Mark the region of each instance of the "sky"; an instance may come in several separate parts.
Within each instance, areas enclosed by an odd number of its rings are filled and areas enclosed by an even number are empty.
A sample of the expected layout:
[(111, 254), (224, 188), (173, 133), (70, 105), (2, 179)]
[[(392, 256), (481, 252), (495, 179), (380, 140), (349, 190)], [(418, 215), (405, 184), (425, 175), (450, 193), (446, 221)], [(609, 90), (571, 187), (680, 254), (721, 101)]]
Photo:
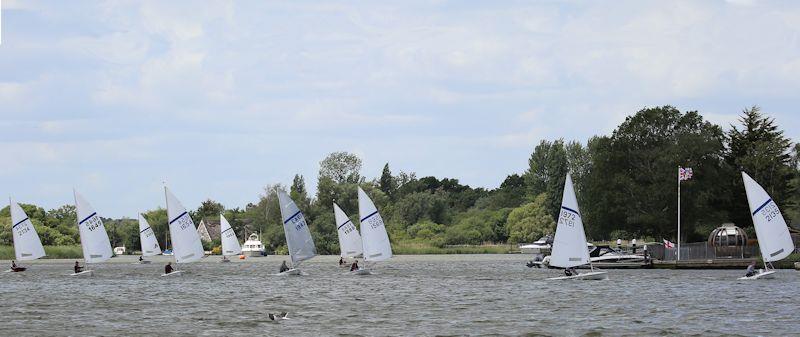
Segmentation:
[(319, 161), (333, 151), (349, 151), (363, 158), (363, 176), (378, 177), (385, 162), (394, 171), (455, 178), (474, 187), (496, 188), (508, 174), (524, 172), (533, 147), (543, 139), (587, 140), (594, 135), (608, 134), (629, 115), (643, 108), (670, 104), (684, 111), (697, 110), (710, 121), (729, 129), (743, 109), (757, 104), (795, 140), (800, 140), (800, 2), (784, 1), (359, 1), (64, 1), (2, 0), (2, 41), (0, 48), (0, 169), (0, 193), (48, 209), (73, 202), (72, 188), (79, 190), (104, 217), (135, 217), (137, 212), (164, 206), (163, 181), (190, 210), (209, 197), (232, 209), (257, 200), (266, 184), (290, 184), (294, 175), (302, 173), (311, 192), (315, 191)]

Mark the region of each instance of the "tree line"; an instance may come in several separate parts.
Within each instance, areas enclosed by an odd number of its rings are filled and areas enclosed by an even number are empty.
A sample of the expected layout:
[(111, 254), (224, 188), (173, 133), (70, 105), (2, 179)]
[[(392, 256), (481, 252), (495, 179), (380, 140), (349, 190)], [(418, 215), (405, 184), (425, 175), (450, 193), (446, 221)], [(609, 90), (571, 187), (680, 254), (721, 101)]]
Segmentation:
[[(775, 121), (755, 107), (743, 110), (737, 123), (727, 130), (704, 119), (697, 111), (682, 112), (670, 105), (643, 109), (628, 117), (610, 135), (594, 136), (585, 143), (561, 139), (543, 140), (532, 150), (527, 171), (508, 175), (497, 189), (472, 188), (453, 178), (418, 177), (412, 172), (393, 173), (388, 162), (372, 180), (363, 175), (361, 158), (351, 153), (335, 151), (320, 162), (316, 195), (309, 194), (303, 176), (297, 174), (289, 187), (279, 184), (267, 185), (258, 199), (243, 208), (228, 208), (216, 201), (206, 200), (190, 214), (197, 224), (202, 219), (216, 219), (223, 213), (242, 241), (246, 233), (258, 232), (270, 252), (285, 252), (286, 247), (276, 189), (286, 190), (304, 213), (320, 253), (338, 253), (338, 242), (332, 206), (335, 201), (358, 225), (357, 187), (361, 187), (370, 195), (386, 221), (391, 240), (437, 246), (469, 244), (531, 242), (554, 231), (566, 172), (572, 174), (588, 237), (595, 240), (643, 238), (676, 240), (677, 172), (679, 166), (693, 168), (694, 178), (682, 182), (682, 241), (703, 241), (712, 229), (729, 221), (754, 233), (739, 171), (745, 171), (758, 181), (776, 201), (790, 223), (800, 223), (800, 146), (785, 136)], [(79, 243), (74, 206), (67, 205), (47, 211), (35, 205), (22, 205), (34, 224), (45, 245), (73, 245)], [(137, 219), (104, 219), (113, 246), (139, 247)], [(157, 235), (160, 244), (165, 247), (167, 215), (163, 208), (143, 213)], [(0, 212), (0, 244), (11, 244), (9, 209), (5, 207)], [(205, 248), (220, 245), (218, 238)]]

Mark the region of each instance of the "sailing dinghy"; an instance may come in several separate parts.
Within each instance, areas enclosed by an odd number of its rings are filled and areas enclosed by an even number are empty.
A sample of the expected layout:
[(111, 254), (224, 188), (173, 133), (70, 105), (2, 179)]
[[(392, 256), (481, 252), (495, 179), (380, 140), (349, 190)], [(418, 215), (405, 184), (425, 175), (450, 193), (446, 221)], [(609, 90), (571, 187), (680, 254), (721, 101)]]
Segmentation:
[(311, 234), (304, 216), (297, 206), (287, 193), (281, 190), (277, 190), (287, 245), (291, 259), (292, 265), (290, 269), (276, 275), (301, 275), (302, 273), (297, 268), (301, 262), (307, 260), (316, 256), (316, 249)]
[[(165, 193), (168, 217), (169, 221), (168, 223), (170, 235), (172, 241), (173, 255), (177, 264), (194, 262), (198, 261), (204, 257), (204, 251), (201, 240), (194, 223), (184, 206), (180, 202), (165, 186)], [(178, 270), (174, 270), (170, 273), (161, 274), (162, 277), (175, 276), (181, 275), (182, 271)]]
[[(142, 257), (154, 256), (162, 253), (154, 232), (149, 224), (142, 214), (138, 215), (140, 241), (142, 253)], [(134, 264), (149, 264), (152, 262), (148, 260), (141, 260)]]
[(744, 172), (742, 172), (742, 176), (750, 210), (764, 264), (764, 269), (760, 269), (755, 275), (742, 277), (738, 280), (745, 280), (768, 279), (773, 278), (776, 272), (771, 263), (785, 258), (793, 252), (795, 247), (782, 214), (774, 200), (768, 194), (757, 182)]
[[(356, 226), (341, 208), (335, 203), (333, 203), (334, 212), (340, 249), (340, 255), (342, 259), (352, 258), (356, 258), (363, 255), (362, 239)], [(341, 266), (344, 267), (349, 267), (348, 263)]]
[[(26, 261), (35, 260), (45, 256), (45, 252), (38, 235), (31, 221), (22, 208), (15, 202), (9, 199), (9, 204), (12, 222), (12, 234), (16, 260), (21, 261)], [(23, 272), (28, 268), (18, 267), (6, 270), (6, 272)]]
[[(74, 195), (79, 231), (85, 264), (99, 263), (109, 260), (113, 255), (111, 245), (105, 228), (102, 221), (96, 212), (85, 198), (76, 191), (74, 191)], [(87, 269), (77, 273), (70, 274), (70, 276), (89, 276), (93, 275), (93, 270)]]
[(372, 273), (368, 267), (368, 263), (389, 260), (392, 256), (392, 251), (391, 246), (385, 226), (381, 216), (373, 202), (365, 192), (359, 186), (358, 190), (359, 212), (360, 224), (365, 264), (361, 269), (350, 272), (357, 275), (370, 275)]
[(225, 215), (220, 214), (220, 227), (221, 243), (221, 247), (223, 258), (220, 262), (230, 262), (230, 259), (227, 259), (227, 256), (233, 256), (241, 254), (242, 250), (234, 231), (230, 224), (224, 216)]
[(562, 199), (561, 210), (558, 221), (551, 254), (550, 265), (567, 269), (583, 265), (589, 264), (591, 271), (580, 273), (576, 272), (570, 276), (566, 276), (550, 278), (550, 280), (603, 280), (608, 278), (606, 271), (595, 271), (591, 265), (588, 251), (586, 247), (587, 243), (581, 216), (575, 194), (571, 175), (567, 173)]

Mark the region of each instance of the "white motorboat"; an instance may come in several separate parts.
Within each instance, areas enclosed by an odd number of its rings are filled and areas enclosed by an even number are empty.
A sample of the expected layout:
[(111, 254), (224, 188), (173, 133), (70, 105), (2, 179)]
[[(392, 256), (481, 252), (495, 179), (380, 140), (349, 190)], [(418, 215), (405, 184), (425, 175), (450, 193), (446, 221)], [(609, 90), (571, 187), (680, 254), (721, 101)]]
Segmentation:
[(241, 254), (250, 257), (262, 256), (266, 255), (266, 251), (264, 245), (259, 239), (258, 234), (252, 233), (244, 243), (241, 248)]

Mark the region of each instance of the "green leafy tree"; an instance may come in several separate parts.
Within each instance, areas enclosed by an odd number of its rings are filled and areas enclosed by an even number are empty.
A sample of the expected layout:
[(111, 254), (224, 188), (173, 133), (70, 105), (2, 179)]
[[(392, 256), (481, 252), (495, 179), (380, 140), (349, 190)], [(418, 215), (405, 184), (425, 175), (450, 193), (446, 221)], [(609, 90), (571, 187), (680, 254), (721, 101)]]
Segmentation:
[(397, 183), (395, 177), (393, 177), (389, 167), (389, 163), (386, 163), (382, 171), (379, 181), (379, 188), (387, 195), (391, 198), (393, 197), (395, 192), (397, 188)]
[(546, 205), (548, 197), (544, 194), (540, 194), (531, 202), (514, 209), (509, 214), (506, 223), (506, 229), (508, 233), (508, 241), (513, 244), (524, 242), (534, 242), (539, 238), (549, 234), (554, 233), (556, 224), (554, 220), (550, 215), (547, 209)]
[(539, 143), (535, 148), (529, 160), (529, 167), (525, 174), (525, 178), (528, 188), (528, 196), (532, 198), (545, 192), (547, 196), (546, 206), (548, 211), (555, 220), (560, 208), (561, 197), (563, 192), (563, 186), (567, 172), (569, 168), (566, 150), (562, 138), (552, 142), (544, 140)]

